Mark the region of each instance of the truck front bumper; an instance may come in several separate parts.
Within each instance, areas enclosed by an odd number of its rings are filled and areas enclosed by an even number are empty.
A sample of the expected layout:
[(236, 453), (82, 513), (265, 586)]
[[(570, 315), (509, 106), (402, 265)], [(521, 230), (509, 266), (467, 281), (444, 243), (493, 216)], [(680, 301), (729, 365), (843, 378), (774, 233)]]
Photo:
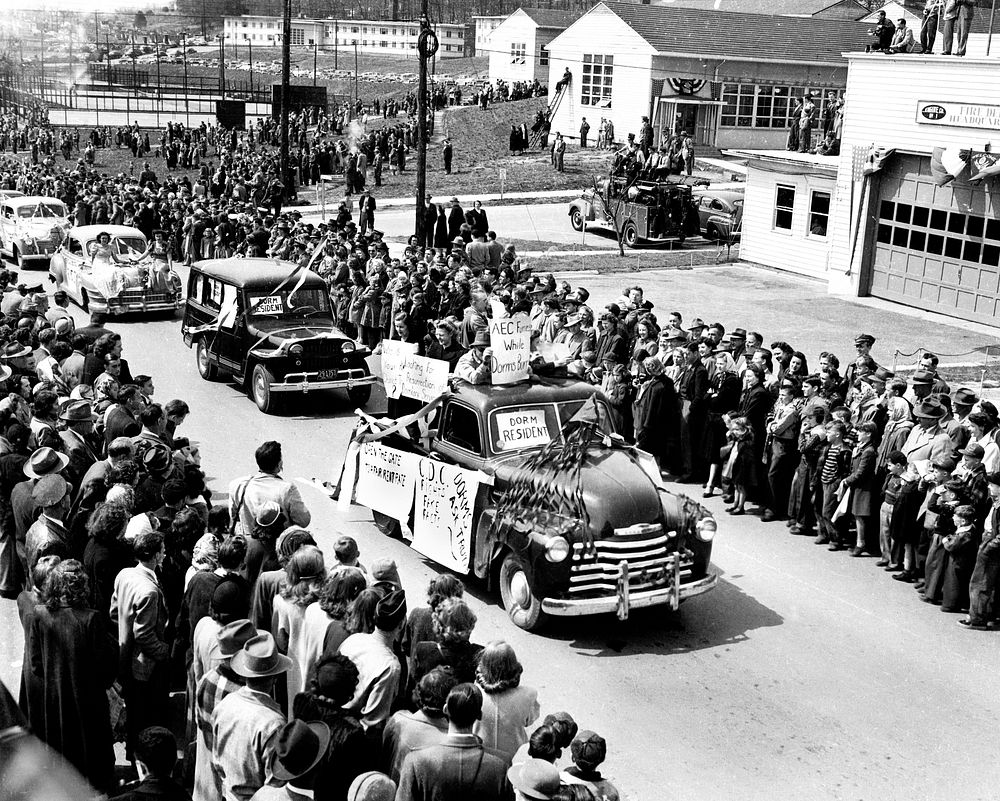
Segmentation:
[(682, 600), (702, 594), (715, 588), (718, 582), (718, 573), (709, 573), (704, 578), (675, 586), (671, 585), (651, 590), (639, 591), (616, 595), (591, 598), (571, 599), (546, 598), (542, 600), (542, 611), (555, 616), (578, 616), (617, 612), (626, 617), (630, 609), (664, 605), (676, 606)]
[(335, 376), (330, 378), (320, 378), (320, 372), (300, 372), (287, 374), (283, 380), (272, 383), (270, 388), (272, 392), (305, 392), (334, 389), (345, 389), (349, 390), (361, 386), (374, 384), (377, 379), (372, 375), (366, 375), (362, 367), (344, 370), (337, 370)]

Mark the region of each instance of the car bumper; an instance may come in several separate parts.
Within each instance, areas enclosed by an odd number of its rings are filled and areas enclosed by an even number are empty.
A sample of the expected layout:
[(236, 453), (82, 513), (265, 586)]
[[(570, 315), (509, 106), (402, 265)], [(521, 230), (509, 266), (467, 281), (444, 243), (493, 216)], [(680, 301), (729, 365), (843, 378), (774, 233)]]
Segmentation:
[[(118, 315), (136, 312), (154, 312), (175, 311), (184, 306), (184, 300), (180, 298), (172, 301), (140, 301), (136, 300), (122, 301), (111, 300), (105, 304), (107, 313), (111, 315)], [(91, 306), (96, 308), (98, 304), (91, 300)]]
[[(656, 589), (629, 593), (624, 600), (626, 604), (625, 615), (631, 609), (665, 605), (674, 606), (681, 601), (707, 592), (715, 588), (718, 582), (718, 573), (710, 573), (701, 579), (681, 584), (676, 588), (672, 585)], [(622, 599), (617, 595), (592, 598), (578, 599), (561, 599), (545, 598), (542, 602), (542, 611), (555, 616), (579, 616), (617, 612), (621, 613)]]
[(289, 373), (283, 380), (272, 383), (270, 387), (272, 392), (305, 392), (334, 389), (345, 389), (349, 390), (357, 387), (375, 384), (377, 378), (372, 375), (366, 375), (363, 369), (359, 368), (337, 371), (337, 375), (332, 378), (319, 378), (319, 373)]

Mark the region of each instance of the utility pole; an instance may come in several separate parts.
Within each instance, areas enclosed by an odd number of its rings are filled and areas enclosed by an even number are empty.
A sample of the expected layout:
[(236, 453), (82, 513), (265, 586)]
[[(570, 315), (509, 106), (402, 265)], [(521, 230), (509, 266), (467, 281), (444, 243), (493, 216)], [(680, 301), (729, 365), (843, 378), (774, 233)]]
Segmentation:
[(281, 131), (279, 165), (280, 173), (280, 179), (284, 187), (285, 197), (289, 198), (291, 194), (288, 179), (289, 151), (289, 116), (290, 94), (290, 54), (291, 32), (291, 0), (283, 0), (282, 72), (281, 83), (281, 97), (280, 120)]
[(131, 38), (132, 42), (132, 79), (133, 89), (137, 102), (137, 109), (138, 107), (138, 87), (137, 82), (136, 59), (135, 36), (135, 31), (133, 27)]
[(182, 33), (183, 68), (184, 80), (185, 114), (186, 122), (186, 126), (190, 128), (189, 105), (189, 95), (187, 61), (186, 33)]
[(252, 97), (253, 89), (253, 64), (252, 43), (252, 39), (248, 39), (248, 47), (249, 69), (249, 73), (250, 91)]
[(420, 243), (424, 243), (424, 201), (426, 190), (427, 146), (428, 131), (427, 127), (428, 107), (427, 91), (428, 87), (427, 62), (437, 49), (438, 41), (430, 26), (428, 16), (428, 0), (421, 0), (421, 16), (420, 21), (421, 31), (418, 38), (419, 78), (418, 82), (417, 109), (418, 124), (417, 133), (417, 160), (415, 218), (414, 231)]
[(226, 70), (225, 59), (224, 34), (220, 34), (219, 44), (220, 56), (219, 85), (220, 98), (225, 100), (225, 74)]
[(317, 71), (318, 49), (318, 38), (314, 42), (314, 58), (313, 81), (314, 88), (317, 84)]
[(335, 69), (335, 70), (339, 69), (339, 56), (338, 52), (339, 42), (339, 20), (334, 20), (334, 26), (335, 30), (334, 39)]
[(358, 88), (358, 43), (356, 38), (353, 42), (354, 48), (354, 58), (355, 64), (354, 77), (355, 99), (355, 106), (354, 111), (356, 115), (357, 113), (359, 99)]

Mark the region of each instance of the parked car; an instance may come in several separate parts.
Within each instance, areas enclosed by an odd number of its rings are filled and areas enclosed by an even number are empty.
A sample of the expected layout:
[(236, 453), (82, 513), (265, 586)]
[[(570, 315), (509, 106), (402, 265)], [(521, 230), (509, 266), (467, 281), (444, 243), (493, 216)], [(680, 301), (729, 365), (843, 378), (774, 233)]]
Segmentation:
[[(167, 291), (155, 291), (149, 287), (149, 272), (156, 268), (152, 258), (137, 259), (147, 248), (147, 239), (141, 231), (133, 227), (113, 225), (91, 225), (72, 228), (58, 249), (52, 255), (49, 267), (49, 279), (84, 310), (99, 311), (114, 315), (136, 312), (155, 312), (174, 311), (183, 305), (180, 277), (173, 270), (163, 283)], [(110, 275), (99, 269), (96, 274), (92, 266), (91, 248), (100, 233), (109, 233), (118, 257), (123, 261), (136, 260), (134, 265), (124, 263)]]
[(20, 191), (16, 190), (8, 190), (4, 189), (0, 191), (0, 200), (8, 198), (23, 197), (24, 193)]
[[(616, 612), (623, 620), (633, 608), (657, 606), (676, 610), (681, 601), (714, 589), (719, 578), (710, 565), (716, 522), (709, 511), (689, 498), (666, 490), (652, 456), (626, 444), (614, 431), (605, 398), (590, 384), (569, 379), (537, 378), (510, 386), (472, 385), (458, 380), (428, 423), (428, 438), (417, 441), (395, 432), (377, 440), (378, 447), (394, 452), (383, 461), (396, 467), (368, 470), (358, 467), (358, 474), (387, 476), (387, 483), (406, 471), (405, 459), (419, 459), (407, 474), (434, 475), (443, 463), (487, 475), (474, 496), (457, 492), (436, 502), (450, 509), (464, 505), (472, 519), (469, 537), (450, 521), (429, 529), (423, 509), (437, 505), (397, 504), (391, 487), (375, 496), (387, 506), (373, 515), (382, 532), (416, 531), (416, 514), (421, 514), (422, 535), (411, 543), (420, 553), (455, 571), (482, 579), (498, 591), (509, 617), (519, 627), (534, 631), (549, 617), (587, 615)], [(551, 464), (562, 463), (567, 445), (567, 424), (592, 398), (596, 406), (597, 432), (579, 452), (579, 441), (569, 452), (575, 464), (562, 470), (542, 469), (530, 461), (551, 444)], [(543, 483), (524, 504), (509, 503), (511, 487), (524, 486), (524, 481)], [(566, 498), (577, 498), (576, 512), (567, 514)], [(456, 478), (447, 479), (449, 486), (467, 486)]]
[(705, 238), (713, 241), (732, 237), (739, 238), (743, 211), (744, 192), (740, 190), (705, 190), (696, 195), (701, 232)]
[(662, 242), (675, 240), (682, 244), (687, 237), (699, 235), (698, 217), (692, 199), (692, 185), (684, 179), (677, 178), (662, 180), (639, 180), (627, 187), (625, 178), (616, 176), (600, 181), (596, 187), (584, 190), (580, 197), (570, 202), (568, 211), (572, 228), (579, 232), (591, 221), (620, 230), (623, 244), (632, 248), (641, 242)]
[(298, 268), (294, 263), (262, 258), (229, 258), (195, 262), (190, 271), (182, 332), (186, 346), (195, 348), (198, 373), (208, 381), (227, 375), (244, 388), (262, 412), (276, 413), (284, 396), (333, 389), (345, 389), (352, 404), (362, 406), (368, 402), (375, 379), (365, 360), (371, 353), (336, 328), (326, 283), (310, 270), (290, 282), (288, 277)]
[(8, 257), (21, 268), (36, 266), (46, 267), (51, 256), (59, 246), (70, 226), (69, 213), (62, 201), (49, 197), (23, 195), (14, 197), (6, 197), (0, 200), (0, 253)]

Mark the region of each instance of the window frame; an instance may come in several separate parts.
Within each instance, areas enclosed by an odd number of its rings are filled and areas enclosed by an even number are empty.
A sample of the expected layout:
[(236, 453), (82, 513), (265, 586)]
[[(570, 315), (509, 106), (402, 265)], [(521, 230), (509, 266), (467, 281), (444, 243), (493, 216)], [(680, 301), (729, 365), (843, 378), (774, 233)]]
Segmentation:
[(614, 56), (606, 54), (584, 54), (580, 83), (580, 105), (592, 108), (608, 110), (612, 109), (613, 101), (614, 71)]
[(526, 61), (526, 43), (516, 42), (510, 42), (510, 50), (511, 64), (524, 64)]
[[(826, 190), (816, 189), (810, 189), (809, 198), (809, 216), (807, 222), (807, 228), (806, 235), (810, 238), (827, 240), (829, 237), (829, 229), (832, 206), (832, 192)], [(817, 234), (812, 232), (813, 223), (815, 217), (821, 217), (825, 220), (824, 234)], [(827, 201), (827, 208), (826, 212), (819, 212), (814, 209), (814, 203), (817, 196), (825, 196)]]
[[(797, 188), (793, 185), (777, 183), (775, 187), (774, 210), (772, 217), (772, 230), (776, 232), (784, 232), (791, 234), (794, 226), (795, 216), (795, 203), (797, 195)], [(779, 205), (779, 197), (783, 189), (792, 192), (791, 203), (789, 206)], [(778, 224), (778, 217), (780, 212), (787, 212), (789, 216), (788, 225), (784, 226)]]
[[(469, 405), (452, 400), (443, 411), (439, 427), (439, 432), (436, 438), (439, 443), (463, 452), (480, 459), (484, 458), (485, 452), (483, 448), (484, 441), (481, 418), (476, 409)], [(467, 447), (445, 436), (449, 431), (449, 425), (454, 409), (459, 409), (464, 413), (468, 413), (475, 420), (478, 439), (478, 451), (473, 443), (465, 443), (473, 447)]]

